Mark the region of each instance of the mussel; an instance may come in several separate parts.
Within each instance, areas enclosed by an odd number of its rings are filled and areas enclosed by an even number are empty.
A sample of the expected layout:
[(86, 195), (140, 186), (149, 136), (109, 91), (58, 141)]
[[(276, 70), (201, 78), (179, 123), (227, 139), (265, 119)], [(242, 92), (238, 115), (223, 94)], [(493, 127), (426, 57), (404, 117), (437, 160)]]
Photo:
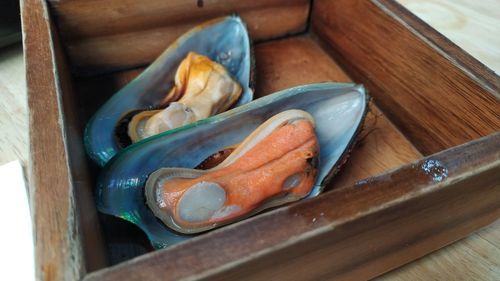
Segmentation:
[[(223, 163), (237, 157), (238, 148), (247, 147), (245, 139), (260, 126), (276, 114), (292, 109), (304, 111), (311, 115), (314, 122), (314, 129), (319, 147), (319, 157), (311, 156), (305, 169), (315, 175), (315, 180), (305, 196), (302, 192), (299, 196), (314, 197), (321, 193), (346, 158), (355, 141), (363, 122), (367, 109), (368, 97), (362, 85), (333, 83), (322, 83), (296, 87), (275, 93), (212, 117), (195, 122), (186, 126), (165, 132), (132, 145), (121, 152), (104, 168), (97, 185), (97, 207), (101, 212), (119, 217), (134, 223), (146, 233), (154, 247), (161, 248), (180, 242), (192, 236), (185, 234), (206, 230), (212, 227), (211, 223), (219, 226), (254, 213), (261, 210), (262, 202), (253, 208), (244, 207), (225, 202), (220, 213), (230, 214), (220, 221), (201, 219), (208, 217), (212, 218), (217, 213), (220, 203), (210, 206), (211, 211), (196, 215), (182, 214), (178, 206), (189, 202), (198, 196), (196, 189), (192, 190), (194, 196), (183, 203), (186, 198), (178, 197), (177, 205), (172, 208), (163, 208), (161, 196), (157, 195), (163, 190), (158, 183), (164, 180), (162, 168), (174, 167), (192, 169), (215, 154), (223, 159), (204, 172), (198, 171), (200, 178), (213, 172), (221, 171), (230, 167)], [(284, 173), (275, 187), (293, 186), (304, 178), (301, 173)], [(215, 185), (211, 188), (216, 199), (230, 196)], [(182, 185), (185, 192), (198, 183), (194, 181), (188, 180)], [(279, 195), (272, 193), (270, 202), (279, 202)], [(166, 171), (167, 178), (176, 173), (175, 169)], [(230, 151), (219, 155), (218, 151)], [(286, 174), (286, 183), (282, 182)]]
[[(131, 140), (123, 140), (122, 130), (127, 135), (127, 127), (131, 118), (140, 112), (158, 109), (165, 106), (167, 102), (165, 98), (169, 93), (178, 94), (174, 81), (176, 72), (182, 60), (187, 57), (199, 60), (206, 57), (223, 66), (230, 76), (238, 83), (241, 90), (236, 89), (229, 94), (230, 98), (221, 105), (212, 106), (207, 110), (215, 114), (232, 106), (236, 107), (249, 102), (253, 99), (253, 83), (251, 74), (253, 62), (250, 39), (245, 25), (238, 16), (230, 16), (209, 21), (194, 28), (182, 36), (173, 43), (140, 75), (111, 97), (94, 115), (86, 126), (84, 137), (85, 148), (90, 158), (100, 166), (104, 166), (115, 154), (129, 144)], [(135, 141), (148, 137), (156, 131), (162, 131), (152, 125), (151, 131), (146, 135), (139, 136), (135, 135)], [(171, 109), (174, 115), (182, 110), (186, 110), (182, 103), (173, 105)], [(224, 72), (218, 66), (214, 66), (215, 72), (220, 74)], [(204, 113), (193, 119), (205, 118)], [(191, 51), (202, 56), (189, 55)], [(147, 118), (151, 117), (153, 113), (146, 113)], [(226, 88), (229, 83), (221, 83)], [(187, 122), (178, 122), (182, 126)], [(125, 131), (120, 127), (125, 124)], [(132, 129), (134, 135), (138, 130)], [(241, 92), (238, 96), (235, 92)], [(142, 120), (136, 120), (138, 124)]]
[(207, 170), (180, 168), (162, 168), (152, 173), (145, 184), (145, 196), (149, 207), (157, 217), (169, 227), (181, 233), (195, 233), (211, 229), (250, 215), (267, 208), (298, 200), (308, 195), (312, 188), (316, 178), (319, 153), (318, 141), (314, 131), (314, 120), (310, 114), (301, 110), (287, 110), (274, 116), (262, 124), (231, 152), (227, 158), (215, 167)]
[(190, 51), (187, 56), (181, 63), (175, 75), (175, 85), (161, 103), (167, 106), (165, 109), (159, 110), (143, 111), (133, 116), (128, 124), (128, 136), (132, 142), (137, 142), (148, 137), (158, 134), (162, 132), (186, 125), (195, 121), (206, 118), (226, 110), (236, 102), (239, 98), (242, 90), (240, 85), (231, 76), (223, 66), (211, 60), (207, 57)]

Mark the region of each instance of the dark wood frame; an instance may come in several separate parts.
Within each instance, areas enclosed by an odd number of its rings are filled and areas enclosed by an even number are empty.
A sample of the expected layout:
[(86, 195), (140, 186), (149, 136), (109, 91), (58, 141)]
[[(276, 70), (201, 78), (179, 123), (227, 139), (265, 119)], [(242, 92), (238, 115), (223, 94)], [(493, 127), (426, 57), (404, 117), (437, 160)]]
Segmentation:
[[(210, 233), (169, 249), (150, 253), (107, 269), (96, 212), (89, 189), (89, 168), (83, 152), (81, 126), (75, 121), (77, 109), (64, 40), (60, 39), (46, 2), (42, 0), (25, 0), (21, 2), (30, 115), (30, 195), (34, 213), (37, 277), (41, 280), (159, 280), (188, 278), (237, 280), (266, 278), (319, 279), (333, 278), (350, 280), (371, 278), (444, 246), (500, 218), (500, 138), (499, 101), (500, 80), (495, 74), (391, 0), (363, 1), (359, 0), (315, 1), (312, 7), (309, 31), (332, 56), (341, 62), (351, 76), (365, 83), (379, 106), (424, 155), (435, 154), (391, 172), (345, 188), (327, 193), (317, 198), (291, 205)], [(427, 160), (437, 160), (449, 171), (446, 180), (438, 182), (421, 169)], [(419, 102), (430, 95), (445, 99), (452, 95), (465, 102), (443, 106)], [(389, 43), (390, 53), (381, 48), (380, 36), (399, 36), (405, 39)], [(433, 125), (417, 118), (415, 110), (432, 112)], [(421, 84), (426, 79), (437, 79), (435, 84)], [(468, 122), (455, 121), (468, 114)], [(416, 109), (404, 108), (411, 103), (416, 103)], [(406, 62), (403, 55), (416, 55)], [(286, 228), (272, 227), (285, 222)], [(423, 139), (420, 130), (431, 136)], [(339, 32), (350, 31), (347, 37)], [(351, 25), (349, 19), (360, 23)]]

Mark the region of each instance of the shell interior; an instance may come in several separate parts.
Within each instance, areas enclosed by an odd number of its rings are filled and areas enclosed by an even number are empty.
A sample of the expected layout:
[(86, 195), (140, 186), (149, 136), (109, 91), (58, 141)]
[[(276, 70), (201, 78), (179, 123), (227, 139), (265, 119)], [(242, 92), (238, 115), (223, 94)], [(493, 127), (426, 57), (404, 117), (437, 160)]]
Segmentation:
[(94, 115), (87, 125), (84, 137), (84, 141), (87, 153), (98, 165), (103, 166), (121, 149), (116, 141), (115, 129), (121, 118), (131, 111), (141, 109), (149, 109), (157, 107), (173, 85), (174, 76), (179, 64), (186, 56), (191, 51), (204, 55), (224, 66), (238, 82), (243, 90), (241, 95), (235, 106), (247, 103), (253, 99), (253, 92), (250, 86), (252, 60), (249, 35), (244, 24), (237, 15), (213, 20), (194, 28), (179, 38), (172, 44), (140, 75), (110, 98)]
[(97, 197), (98, 208), (101, 212), (123, 218), (134, 223), (144, 230), (155, 247), (162, 248), (176, 243), (190, 237), (176, 233), (160, 223), (146, 205), (143, 190), (146, 180), (151, 173), (163, 167), (178, 167), (193, 168), (213, 153), (240, 142), (267, 119), (280, 112), (290, 109), (301, 109), (311, 114), (316, 122), (316, 132), (320, 148), (320, 165), (315, 185), (308, 197), (317, 196), (327, 184), (332, 172), (342, 157), (350, 148), (363, 122), (367, 108), (367, 95), (362, 85), (333, 83), (322, 83), (296, 87), (273, 94), (215, 116), (155, 136), (125, 149), (106, 166), (98, 182)]

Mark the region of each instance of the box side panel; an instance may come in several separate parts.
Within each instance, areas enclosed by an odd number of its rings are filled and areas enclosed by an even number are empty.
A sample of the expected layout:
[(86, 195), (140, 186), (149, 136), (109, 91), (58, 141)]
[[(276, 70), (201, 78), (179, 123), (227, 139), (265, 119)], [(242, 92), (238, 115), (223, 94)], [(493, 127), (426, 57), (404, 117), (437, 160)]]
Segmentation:
[(326, 193), (319, 197), (261, 215), (207, 234), (169, 249), (155, 252), (117, 266), (87, 275), (86, 280), (174, 280), (183, 278), (215, 280), (256, 280), (291, 279), (298, 280), (325, 279), (358, 280), (371, 278), (410, 261), (463, 237), (471, 232), (496, 220), (500, 215), (500, 146), (500, 132), (476, 141), (433, 155), (389, 173), (350, 187)]
[(336, 1), (315, 1), (312, 16), (312, 29), (335, 58), (340, 62), (355, 81), (364, 83), (382, 110), (400, 129), (422, 153), (426, 155), (473, 140), (500, 130), (499, 78), (448, 41), (437, 39), (443, 37), (427, 25), (426, 29), (420, 21), (396, 6), (393, 1), (383, 1), (340, 0)]
[(59, 110), (57, 83), (54, 73), (53, 51), (50, 44), (50, 27), (46, 8), (41, 0), (24, 0), (22, 4), (22, 20), (24, 36), (24, 48), (26, 65), (27, 85), (30, 126), (30, 166), (29, 177), (35, 234), (36, 256), (36, 274), (38, 280), (62, 280), (66, 278), (78, 279), (83, 273), (81, 243), (73, 226), (75, 222), (74, 203), (63, 138), (63, 133), (60, 122), (61, 118)]
[(252, 38), (258, 41), (304, 31), (309, 13), (309, 0), (261, 0), (249, 1), (227, 0), (222, 1), (208, 0), (191, 1), (177, 0), (173, 1), (153, 0), (149, 1), (121, 0), (83, 0), (71, 1), (50, 1), (53, 12), (57, 18), (57, 22), (72, 65), (83, 72), (102, 72), (108, 70), (128, 68), (146, 64), (152, 61), (172, 42), (179, 36), (197, 24), (209, 19), (235, 13), (240, 14), (247, 24)]
[(94, 271), (104, 267), (108, 264), (100, 225), (94, 200), (93, 192), (95, 185), (95, 176), (97, 169), (91, 161), (87, 158), (84, 147), (83, 126), (81, 122), (78, 110), (78, 98), (74, 89), (72, 77), (63, 51), (58, 33), (51, 21), (51, 30), (56, 70), (56, 78), (58, 82), (58, 95), (60, 98), (60, 108), (62, 119), (63, 134), (65, 143), (70, 174), (70, 180), (73, 190), (75, 199), (75, 216), (78, 220), (79, 226), (79, 234), (82, 241), (82, 249), (84, 257), (85, 270), (88, 272)]
[[(89, 268), (97, 269), (104, 265), (103, 253), (98, 246), (93, 249), (93, 261), (87, 264), (85, 246), (89, 237), (95, 237), (98, 228), (94, 210), (85, 210), (80, 217), (77, 207), (83, 198), (81, 188), (86, 179), (81, 178), (70, 172), (69, 163), (70, 159), (67, 144), (67, 130), (74, 130), (73, 123), (65, 126), (66, 117), (63, 111), (69, 99), (62, 98), (63, 93), (71, 97), (69, 76), (65, 72), (64, 61), (57, 40), (52, 37), (52, 26), (45, 2), (40, 0), (21, 0), (23, 31), (30, 127), (30, 157), (29, 180), (33, 220), (35, 227), (36, 265), (37, 280), (79, 280)], [(87, 221), (95, 233), (87, 238), (83, 236), (90, 231), (87, 227), (81, 227), (81, 220)], [(99, 237), (91, 239), (99, 242)], [(94, 242), (93, 247), (100, 244)]]

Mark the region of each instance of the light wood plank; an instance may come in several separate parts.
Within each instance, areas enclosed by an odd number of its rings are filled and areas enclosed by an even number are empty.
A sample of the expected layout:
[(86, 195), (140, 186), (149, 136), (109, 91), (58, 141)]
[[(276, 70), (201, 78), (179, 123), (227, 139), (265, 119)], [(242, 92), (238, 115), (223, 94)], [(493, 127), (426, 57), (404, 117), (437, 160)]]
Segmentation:
[[(500, 256), (500, 220), (495, 223), (479, 231), (475, 234), (479, 236), (493, 245), (497, 248), (496, 256)], [(488, 258), (488, 256), (484, 256), (484, 258)]]
[(27, 112), (26, 83), (24, 75), (24, 69), (22, 48), (19, 44), (10, 47), (2, 49), (0, 53), (0, 91), (1, 95), (0, 102), (0, 137), (0, 165), (7, 163), (16, 159), (20, 159), (23, 165), (27, 165), (28, 153), (28, 123)]
[[(448, 280), (487, 280), (496, 281), (500, 275), (500, 249), (482, 237), (481, 233), (498, 236), (500, 232), (500, 220), (494, 224), (464, 239), (445, 248), (387, 274), (375, 280), (380, 281), (392, 280), (411, 281)], [(498, 244), (498, 239), (493, 240)]]

